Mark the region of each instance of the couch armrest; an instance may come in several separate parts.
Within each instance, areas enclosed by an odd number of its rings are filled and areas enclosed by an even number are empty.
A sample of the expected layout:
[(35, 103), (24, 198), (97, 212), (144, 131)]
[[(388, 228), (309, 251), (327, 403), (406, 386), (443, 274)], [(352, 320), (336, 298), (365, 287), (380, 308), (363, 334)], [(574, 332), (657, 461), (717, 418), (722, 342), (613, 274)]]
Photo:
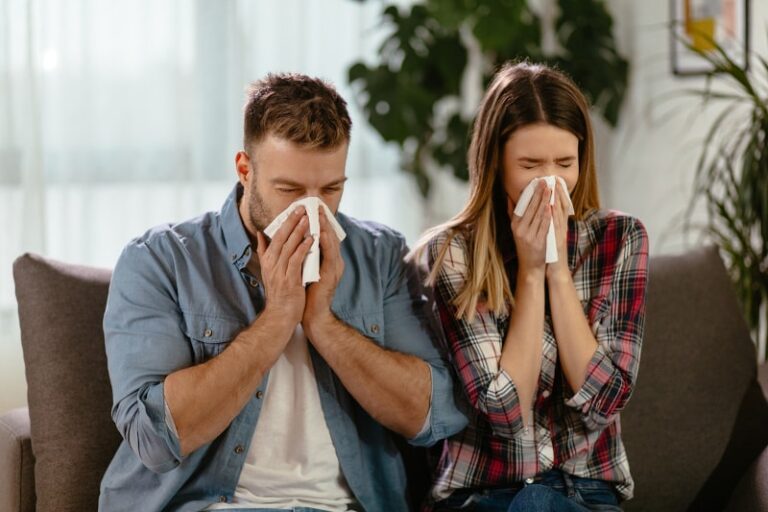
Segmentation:
[(727, 512), (751, 511), (758, 512), (768, 512), (768, 448), (767, 446), (751, 466), (747, 470), (734, 490), (727, 508)]
[(30, 432), (30, 422), (28, 409), (24, 407), (9, 411), (0, 416), (0, 510), (14, 512), (34, 512), (35, 508), (34, 477), (34, 458), (32, 452)]

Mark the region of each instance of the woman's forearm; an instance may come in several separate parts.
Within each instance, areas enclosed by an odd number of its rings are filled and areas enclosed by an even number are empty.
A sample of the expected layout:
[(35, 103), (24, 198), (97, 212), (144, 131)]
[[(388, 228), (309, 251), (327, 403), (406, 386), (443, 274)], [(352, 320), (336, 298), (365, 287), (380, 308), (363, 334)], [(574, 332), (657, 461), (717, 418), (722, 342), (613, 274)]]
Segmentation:
[(535, 397), (541, 365), (545, 293), (543, 271), (525, 272), (519, 271), (515, 293), (515, 304), (511, 313), (509, 327), (504, 340), (500, 362), (500, 366), (509, 374), (517, 389), (522, 414), (525, 426), (531, 422), (529, 417)]
[(547, 280), (553, 329), (557, 343), (559, 360), (567, 381), (574, 393), (582, 387), (586, 377), (587, 368), (598, 346), (583, 310), (572, 277), (563, 273), (562, 275), (548, 275)]

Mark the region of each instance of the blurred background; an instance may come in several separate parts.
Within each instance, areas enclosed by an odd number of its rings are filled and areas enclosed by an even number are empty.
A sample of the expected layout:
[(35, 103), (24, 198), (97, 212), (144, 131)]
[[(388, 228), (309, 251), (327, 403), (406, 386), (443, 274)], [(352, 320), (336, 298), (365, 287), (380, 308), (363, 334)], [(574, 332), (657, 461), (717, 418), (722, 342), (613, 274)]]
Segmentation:
[[(183, 220), (220, 207), (235, 181), (234, 156), (241, 146), (244, 91), (249, 82), (275, 71), (296, 71), (329, 79), (349, 102), (354, 125), (347, 170), (349, 180), (340, 209), (348, 214), (389, 224), (415, 243), (422, 230), (455, 214), (466, 196), (466, 134), (484, 87), (496, 66), (508, 58), (526, 57), (556, 64), (571, 74), (592, 100), (602, 204), (640, 218), (649, 230), (652, 255), (681, 252), (704, 243), (720, 243), (763, 358), (768, 297), (768, 169), (765, 108), (768, 4), (765, 0), (577, 0), (446, 0), (442, 1), (264, 0), (0, 0), (0, 391), (0, 412), (26, 404), (26, 389), (11, 268), (14, 258), (29, 251), (72, 263), (112, 268), (124, 244), (153, 225)], [(694, 25), (714, 39), (691, 36)], [(707, 75), (713, 67), (725, 67), (725, 74)], [(696, 49), (714, 56), (711, 61), (695, 54)]]

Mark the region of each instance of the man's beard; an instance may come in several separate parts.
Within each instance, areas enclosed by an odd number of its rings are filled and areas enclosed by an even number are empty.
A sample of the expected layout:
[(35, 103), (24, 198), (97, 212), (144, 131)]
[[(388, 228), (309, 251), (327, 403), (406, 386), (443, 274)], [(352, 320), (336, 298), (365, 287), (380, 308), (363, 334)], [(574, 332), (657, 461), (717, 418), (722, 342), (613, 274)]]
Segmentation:
[(273, 218), (266, 209), (263, 198), (258, 191), (256, 180), (251, 180), (251, 185), (250, 196), (251, 200), (247, 207), (250, 223), (262, 232), (269, 224)]

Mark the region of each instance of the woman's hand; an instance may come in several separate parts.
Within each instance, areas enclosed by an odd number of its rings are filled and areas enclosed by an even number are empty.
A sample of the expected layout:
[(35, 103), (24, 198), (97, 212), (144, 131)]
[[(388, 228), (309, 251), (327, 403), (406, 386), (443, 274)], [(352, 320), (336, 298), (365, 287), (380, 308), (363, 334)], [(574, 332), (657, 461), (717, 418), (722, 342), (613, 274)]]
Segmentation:
[(552, 215), (549, 203), (550, 192), (545, 181), (541, 181), (537, 186), (536, 190), (522, 217), (515, 215), (512, 201), (508, 198), (507, 206), (511, 221), (511, 228), (513, 233), (519, 264), (519, 270), (523, 272), (545, 272), (546, 237)]
[(568, 245), (567, 241), (568, 219), (569, 215), (568, 210), (568, 199), (562, 186), (557, 184), (555, 188), (555, 202), (552, 208), (552, 216), (554, 227), (558, 257), (558, 262), (547, 264), (546, 273), (547, 280), (570, 277), (570, 271), (568, 265)]

